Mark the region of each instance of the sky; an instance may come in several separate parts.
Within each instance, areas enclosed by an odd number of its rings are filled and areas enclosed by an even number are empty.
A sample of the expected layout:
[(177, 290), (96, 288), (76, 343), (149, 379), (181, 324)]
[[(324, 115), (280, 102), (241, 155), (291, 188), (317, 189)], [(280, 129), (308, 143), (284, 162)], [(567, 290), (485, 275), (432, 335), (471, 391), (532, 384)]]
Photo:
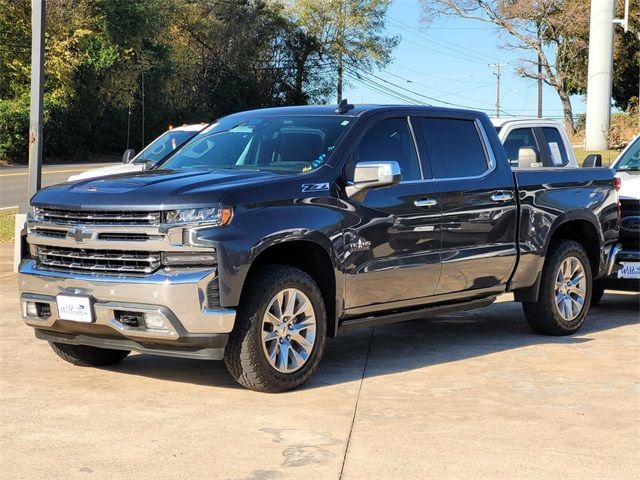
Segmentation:
[[(508, 38), (497, 28), (483, 22), (464, 19), (438, 19), (427, 25), (421, 22), (421, 9), (418, 0), (395, 0), (388, 10), (386, 25), (387, 33), (401, 37), (401, 41), (392, 54), (392, 62), (382, 70), (375, 71), (363, 81), (351, 78), (344, 91), (344, 96), (352, 103), (409, 103), (410, 99), (434, 105), (449, 106), (445, 102), (468, 108), (485, 111), (495, 117), (496, 77), (490, 64), (508, 64), (502, 67), (501, 84), (501, 116), (537, 116), (537, 85), (535, 80), (520, 77), (515, 73), (524, 52), (501, 48)], [(562, 119), (561, 103), (553, 88), (545, 85), (543, 89), (543, 117)], [(584, 112), (585, 104), (583, 96), (572, 96), (573, 115)], [(389, 90), (401, 95), (399, 99), (390, 95)], [(364, 85), (368, 81), (377, 85)]]

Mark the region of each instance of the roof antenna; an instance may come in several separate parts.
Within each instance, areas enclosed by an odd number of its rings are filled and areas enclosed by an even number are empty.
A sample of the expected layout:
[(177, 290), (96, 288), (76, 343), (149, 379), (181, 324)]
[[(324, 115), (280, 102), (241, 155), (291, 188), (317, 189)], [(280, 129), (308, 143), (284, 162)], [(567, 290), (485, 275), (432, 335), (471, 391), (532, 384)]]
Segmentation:
[(335, 109), (336, 113), (342, 114), (347, 112), (350, 110), (354, 109), (354, 105), (353, 104), (349, 104), (347, 99), (345, 98), (346, 99), (342, 99), (338, 106), (336, 110)]

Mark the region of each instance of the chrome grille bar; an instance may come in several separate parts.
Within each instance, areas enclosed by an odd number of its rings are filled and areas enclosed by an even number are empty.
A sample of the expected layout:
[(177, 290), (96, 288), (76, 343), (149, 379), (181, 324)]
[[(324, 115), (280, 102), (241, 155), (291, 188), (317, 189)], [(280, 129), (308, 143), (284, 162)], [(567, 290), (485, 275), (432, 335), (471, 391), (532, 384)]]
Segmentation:
[(36, 208), (35, 213), (37, 220), (44, 222), (71, 224), (99, 224), (118, 225), (122, 224), (131, 225), (159, 225), (161, 218), (161, 212), (110, 211), (80, 210), (55, 209), (46, 207), (48, 208)]
[(159, 268), (161, 263), (161, 256), (159, 252), (132, 251), (102, 250), (81, 249), (62, 247), (49, 247), (38, 247), (38, 256), (40, 263), (44, 266), (66, 270), (93, 271), (108, 273), (133, 273), (148, 274), (153, 272)]

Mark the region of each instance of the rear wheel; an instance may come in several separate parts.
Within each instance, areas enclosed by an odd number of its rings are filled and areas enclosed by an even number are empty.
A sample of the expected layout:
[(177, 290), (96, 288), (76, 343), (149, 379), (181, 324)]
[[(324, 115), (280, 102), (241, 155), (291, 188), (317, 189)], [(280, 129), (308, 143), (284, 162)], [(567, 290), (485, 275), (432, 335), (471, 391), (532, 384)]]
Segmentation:
[(74, 345), (54, 342), (50, 342), (50, 346), (57, 355), (64, 360), (74, 365), (79, 366), (94, 367), (110, 365), (122, 361), (131, 351), (106, 349), (82, 345)]
[(321, 293), (314, 280), (301, 270), (286, 266), (269, 266), (259, 269), (248, 281), (238, 313), (234, 330), (231, 334), (225, 352), (225, 363), (231, 375), (238, 383), (253, 390), (276, 393), (293, 389), (305, 383), (317, 369), (324, 349), (326, 337), (326, 314)]
[(549, 247), (543, 269), (539, 293), (538, 302), (524, 302), (523, 307), (526, 318), (532, 329), (539, 333), (549, 335), (568, 335), (574, 333), (581, 327), (588, 312), (592, 291), (592, 275), (589, 261), (584, 249), (579, 243), (569, 240), (552, 241)]

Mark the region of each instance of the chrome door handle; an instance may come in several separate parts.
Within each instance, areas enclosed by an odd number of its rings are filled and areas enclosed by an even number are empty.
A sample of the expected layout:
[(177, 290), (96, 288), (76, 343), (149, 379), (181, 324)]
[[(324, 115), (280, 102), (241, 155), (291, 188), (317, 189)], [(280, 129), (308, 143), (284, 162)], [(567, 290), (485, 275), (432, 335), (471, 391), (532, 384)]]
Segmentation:
[(499, 202), (502, 203), (507, 202), (513, 200), (513, 194), (509, 192), (501, 192), (491, 195), (491, 199), (495, 202)]
[(430, 199), (426, 198), (428, 199), (423, 199), (415, 200), (413, 204), (417, 207), (425, 207), (427, 208), (436, 206), (438, 204), (437, 200), (434, 199)]

